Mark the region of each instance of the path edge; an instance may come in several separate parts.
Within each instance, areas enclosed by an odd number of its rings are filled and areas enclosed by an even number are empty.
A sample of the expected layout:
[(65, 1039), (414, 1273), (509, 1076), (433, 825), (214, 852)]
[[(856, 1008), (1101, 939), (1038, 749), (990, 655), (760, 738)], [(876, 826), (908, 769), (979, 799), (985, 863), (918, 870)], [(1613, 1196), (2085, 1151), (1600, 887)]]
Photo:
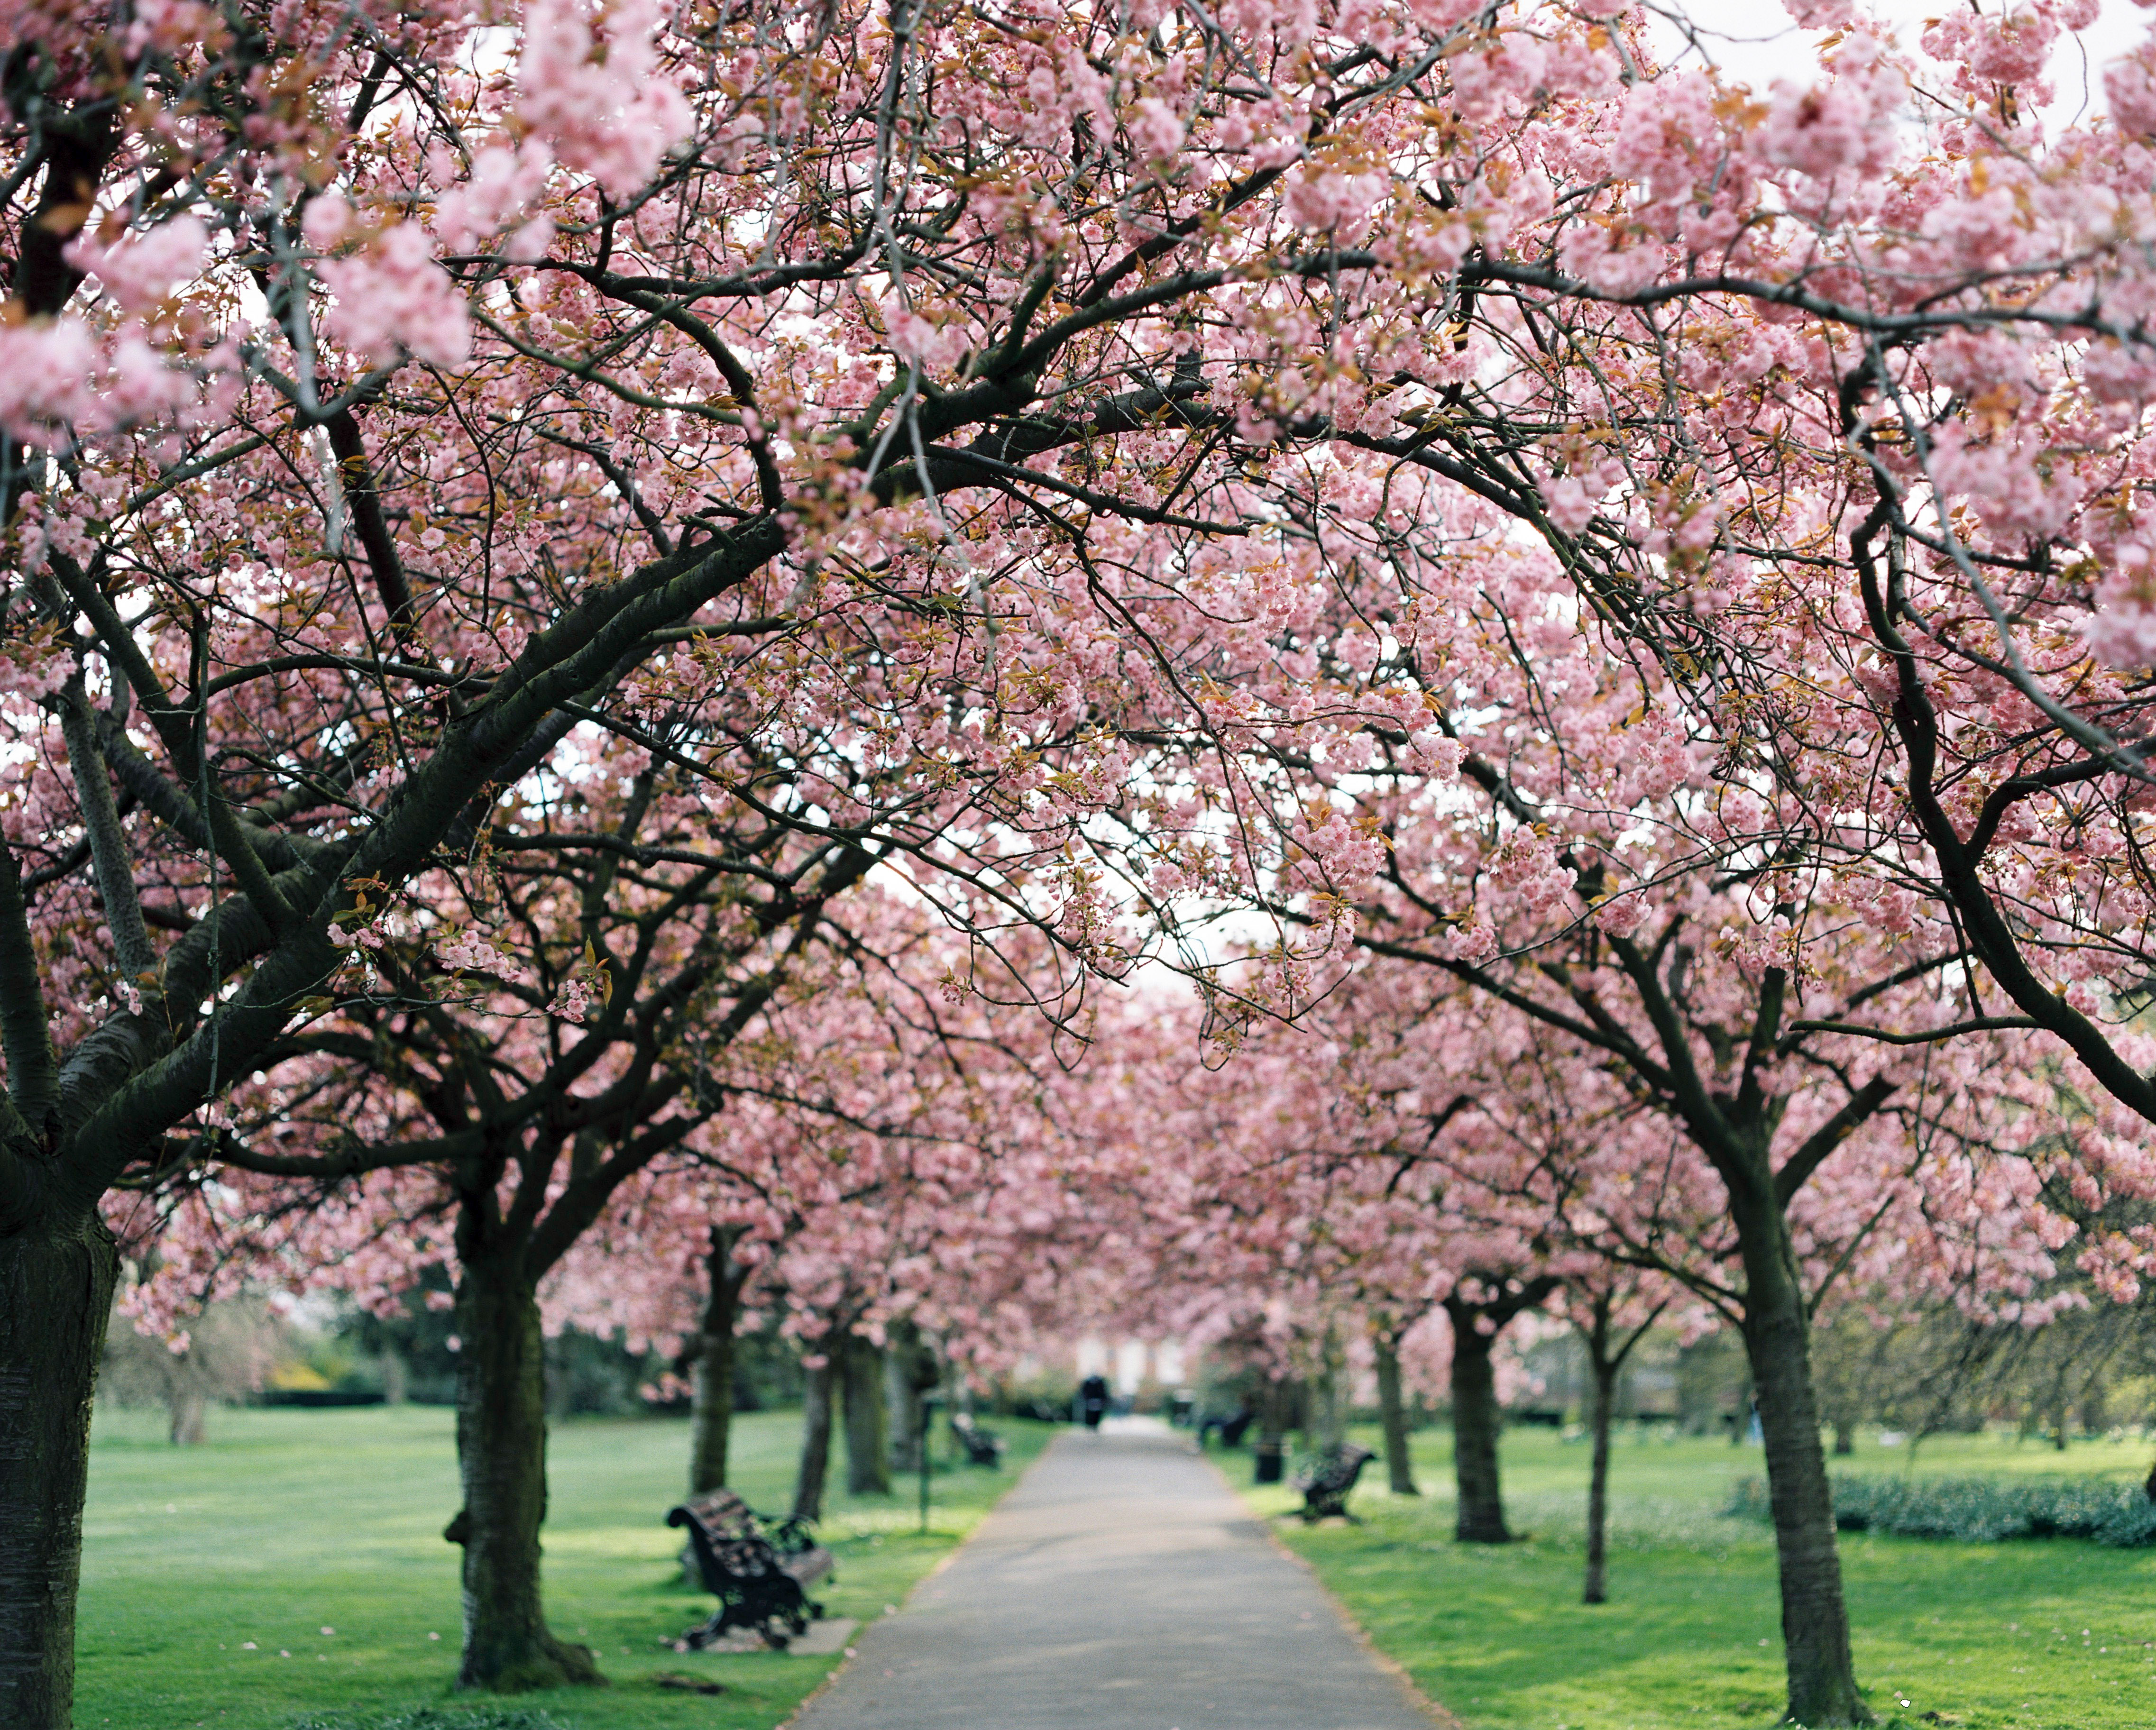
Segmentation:
[[(1067, 1426), (1048, 1443), (995, 1500), (971, 1529), (908, 1589), (896, 1614), (903, 1614), (918, 1595), (967, 1548), (1001, 1507), (1002, 1503), (1018, 1491), (1049, 1456), (1070, 1437), (1071, 1431)], [(855, 1662), (860, 1634), (892, 1617), (879, 1616), (856, 1630), (855, 1645), (843, 1649), (838, 1662), (834, 1663), (814, 1687), (774, 1727), (774, 1730), (793, 1730), (798, 1717)], [(1462, 1730), (1462, 1727), (1448, 1726), (1445, 1730)]]
[(1260, 1527), (1275, 1552), (1302, 1571), (1333, 1612), (1337, 1620), (1379, 1669), (1388, 1674), (1412, 1707), (1427, 1717), (1437, 1730), (1467, 1730), (1464, 1722), (1420, 1689), (1404, 1665), (1382, 1649), (1306, 1558), (1286, 1543), (1276, 1528), (1276, 1521), (1253, 1508), (1240, 1487), (1230, 1481), (1214, 1455), (1194, 1447), (1191, 1452), (1206, 1465), (1250, 1519)]

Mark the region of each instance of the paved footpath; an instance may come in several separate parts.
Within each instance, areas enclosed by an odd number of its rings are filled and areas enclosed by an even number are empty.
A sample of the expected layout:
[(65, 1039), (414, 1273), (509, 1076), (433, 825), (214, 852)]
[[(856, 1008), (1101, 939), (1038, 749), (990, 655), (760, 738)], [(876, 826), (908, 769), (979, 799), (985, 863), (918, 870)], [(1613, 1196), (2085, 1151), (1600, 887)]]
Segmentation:
[(1433, 1720), (1347, 1628), (1309, 1574), (1273, 1548), (1263, 1528), (1179, 1435), (1134, 1419), (1098, 1436), (1069, 1433), (1051, 1445), (942, 1571), (924, 1582), (902, 1611), (861, 1630), (855, 1656), (793, 1720), (793, 1730), (1432, 1730)]

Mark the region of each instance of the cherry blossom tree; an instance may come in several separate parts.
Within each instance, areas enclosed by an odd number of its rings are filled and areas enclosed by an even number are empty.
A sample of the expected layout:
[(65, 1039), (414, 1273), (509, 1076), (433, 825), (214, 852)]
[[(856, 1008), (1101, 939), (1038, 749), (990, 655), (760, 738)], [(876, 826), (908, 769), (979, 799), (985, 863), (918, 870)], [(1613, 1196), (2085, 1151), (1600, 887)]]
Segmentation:
[(0, 869), (0, 1704), (39, 1729), (66, 1721), (85, 1415), (114, 1260), (100, 1214), (114, 1186), (224, 1146), (226, 1101), (348, 967), (355, 911), (402, 921), (584, 727), (675, 764), (654, 715), (711, 709), (677, 756), (799, 844), (901, 858), (947, 919), (987, 934), (1037, 921), (1076, 968), (1111, 973), (1226, 900), (1266, 909), (1282, 941), (1220, 989), (1300, 1009), (1357, 927), (1512, 999), (1620, 1062), (1686, 1127), (1742, 1225), (1747, 1322), (1773, 1410), (1795, 1715), (1813, 1724), (1860, 1718), (1813, 1450), (1787, 1202), (1865, 1124), (1928, 1114), (1928, 1047), (2033, 1024), (2066, 1044), (2102, 1122), (2074, 1156), (2092, 1188), (2136, 1189), (2148, 1056), (2128, 1029), (2142, 952), (2137, 656), (2145, 654), (2150, 49), (2108, 70), (2109, 118), (2046, 135), (2043, 65), (2088, 0), (1942, 21), (1908, 49), (1829, 0), (1788, 82), (1747, 94), (1696, 68), (1691, 38), (1594, 8), (1429, 0), (973, 11), (917, 0), (685, 11), (536, 0), (511, 13), (434, 0), (382, 18), (342, 4), (64, 6), (13, 5), (0, 126), (0, 524), (7, 534), (4, 869)]

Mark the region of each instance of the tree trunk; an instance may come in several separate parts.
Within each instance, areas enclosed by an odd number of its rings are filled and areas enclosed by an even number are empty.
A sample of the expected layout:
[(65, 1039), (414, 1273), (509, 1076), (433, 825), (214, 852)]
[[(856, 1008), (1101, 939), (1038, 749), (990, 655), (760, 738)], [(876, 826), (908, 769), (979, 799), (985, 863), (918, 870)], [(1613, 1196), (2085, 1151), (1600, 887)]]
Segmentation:
[(207, 1396), (200, 1387), (187, 1384), (184, 1380), (173, 1385), (168, 1394), (169, 1441), (175, 1445), (199, 1445), (205, 1440)]
[(1318, 1373), (1312, 1388), (1313, 1421), (1318, 1449), (1329, 1450), (1344, 1445), (1346, 1427), (1345, 1368), (1337, 1334), (1329, 1329), (1323, 1342)]
[(890, 1327), (884, 1358), (885, 1391), (889, 1460), (891, 1470), (901, 1474), (918, 1471), (921, 1445), (922, 1396), (940, 1380), (940, 1372), (916, 1324), (902, 1321)]
[(70, 1722), (74, 1670), (74, 1635), (92, 1394), (118, 1274), (117, 1249), (102, 1225), (94, 1220), (73, 1236), (58, 1240), (30, 1231), (0, 1239), (0, 1722), (13, 1730), (66, 1730)]
[(457, 1442), (464, 1506), (444, 1535), (463, 1548), (464, 1650), (456, 1686), (506, 1693), (602, 1680), (589, 1648), (556, 1640), (546, 1625), (542, 1604), (540, 1530), (547, 1509), (545, 1395), (542, 1334), (534, 1285), (521, 1273), (520, 1254), (465, 1260), (458, 1288), (456, 1317), (460, 1338), (458, 1374)]
[(1853, 1455), (1855, 1449), (1856, 1425), (1853, 1419), (1843, 1419), (1836, 1421), (1834, 1426), (1835, 1435), (1833, 1451), (1836, 1456), (1846, 1456)]
[(1871, 1722), (1856, 1688), (1827, 1472), (1810, 1363), (1810, 1327), (1785, 1219), (1777, 1204), (1767, 1200), (1754, 1209), (1735, 1207), (1747, 1277), (1743, 1332), (1752, 1383), (1757, 1394), (1777, 1547), (1790, 1720), (1815, 1729)]
[(1502, 1544), (1512, 1541), (1503, 1513), (1499, 1474), (1498, 1440), (1501, 1419), (1495, 1389), (1491, 1355), (1496, 1337), (1478, 1332), (1472, 1306), (1447, 1303), (1454, 1323), (1451, 1376), (1455, 1476), (1458, 1497), (1456, 1537), (1461, 1542)]
[(838, 1342), (825, 1342), (826, 1359), (821, 1365), (806, 1369), (803, 1413), (803, 1443), (793, 1510), (793, 1517), (812, 1522), (820, 1519), (828, 1468), (832, 1424), (833, 1387), (839, 1373), (834, 1360), (843, 1348)]
[(1259, 1394), (1258, 1439), (1254, 1446), (1254, 1483), (1279, 1483), (1284, 1477), (1285, 1435), (1289, 1420), (1286, 1389), (1283, 1383), (1268, 1378), (1262, 1385)]
[(847, 1460), (847, 1487), (850, 1495), (890, 1494), (891, 1483), (887, 1453), (884, 1378), (884, 1351), (866, 1338), (850, 1336), (844, 1344), (842, 1384)]
[(1397, 1496), (1415, 1496), (1420, 1494), (1413, 1477), (1409, 1454), (1409, 1431), (1403, 1398), (1397, 1337), (1380, 1334), (1374, 1342), (1376, 1371), (1385, 1458), (1390, 1491)]
[(726, 1482), (733, 1388), (735, 1332), (740, 1297), (748, 1271), (734, 1266), (732, 1251), (739, 1234), (737, 1228), (719, 1227), (711, 1230), (706, 1261), (707, 1299), (695, 1343), (689, 1491), (691, 1496), (724, 1486)]
[(1594, 1605), (1607, 1602), (1606, 1540), (1611, 1429), (1619, 1365), (1606, 1356), (1606, 1341), (1598, 1342), (1591, 1357), (1592, 1445), (1587, 1522), (1585, 1576), (1582, 1602)]

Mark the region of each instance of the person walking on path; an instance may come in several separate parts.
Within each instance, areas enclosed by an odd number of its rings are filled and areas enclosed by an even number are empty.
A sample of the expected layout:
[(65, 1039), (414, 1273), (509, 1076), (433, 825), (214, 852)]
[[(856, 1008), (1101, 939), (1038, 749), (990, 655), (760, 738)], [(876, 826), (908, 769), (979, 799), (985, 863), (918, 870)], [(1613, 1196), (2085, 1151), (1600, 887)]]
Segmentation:
[(1088, 1376), (1081, 1382), (1079, 1390), (1079, 1404), (1083, 1421), (1088, 1430), (1097, 1432), (1106, 1414), (1110, 1397), (1108, 1384), (1105, 1378), (1097, 1372)]
[(1141, 1419), (1084, 1444), (1067, 1435), (1052, 1445), (943, 1568), (924, 1582), (904, 1609), (861, 1630), (852, 1661), (795, 1716), (793, 1730), (1089, 1730), (1107, 1722), (1120, 1730), (1430, 1730), (1445, 1722), (1363, 1645), (1306, 1570), (1280, 1550), (1210, 1466), (1165, 1427)]

